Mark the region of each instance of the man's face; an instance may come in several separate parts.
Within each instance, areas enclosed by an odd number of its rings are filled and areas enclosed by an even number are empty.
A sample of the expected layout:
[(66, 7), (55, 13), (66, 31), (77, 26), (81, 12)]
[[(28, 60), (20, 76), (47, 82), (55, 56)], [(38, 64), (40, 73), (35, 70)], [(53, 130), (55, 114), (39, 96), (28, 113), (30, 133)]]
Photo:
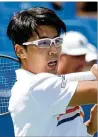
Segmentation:
[(92, 60), (94, 61), (86, 62), (85, 66), (84, 66), (82, 71), (90, 71), (91, 67), (95, 64), (97, 64), (97, 61), (96, 60)]
[[(56, 74), (57, 72), (58, 59), (61, 51), (61, 46), (59, 47), (55, 47), (53, 43), (52, 46), (48, 48), (41, 48), (33, 44), (27, 46), (27, 50), (24, 50), (25, 54), (23, 55), (26, 57), (22, 58), (20, 56), (22, 63), (22, 68), (23, 68), (29, 71), (34, 73), (38, 73), (45, 72), (52, 73)], [(53, 38), (57, 37), (58, 34), (56, 29), (54, 28), (56, 27), (44, 25), (40, 25), (38, 29), (39, 35), (40, 35), (40, 39), (47, 38)], [(34, 33), (34, 35), (27, 41), (34, 41), (39, 40), (39, 38), (37, 34), (38, 33)]]
[(63, 56), (62, 54), (59, 60), (58, 67), (58, 74), (64, 74), (76, 72), (80, 72), (83, 68), (85, 64), (85, 55), (77, 56), (72, 56), (63, 54)]

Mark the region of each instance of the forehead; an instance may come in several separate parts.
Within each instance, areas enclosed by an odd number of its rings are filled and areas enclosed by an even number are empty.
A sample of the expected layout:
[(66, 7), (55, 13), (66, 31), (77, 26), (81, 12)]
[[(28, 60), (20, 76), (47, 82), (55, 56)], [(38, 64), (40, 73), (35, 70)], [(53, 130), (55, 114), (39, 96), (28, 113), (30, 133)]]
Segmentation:
[(35, 31), (33, 34), (33, 35), (29, 40), (29, 41), (34, 40), (36, 40), (42, 38), (53, 38), (57, 36), (58, 36), (58, 34), (57, 30), (54, 26), (48, 25), (39, 25), (37, 29), (38, 35)]
[(51, 37), (49, 38), (56, 36), (57, 36), (58, 33), (56, 28), (54, 26), (48, 25), (40, 25), (38, 29), (38, 31), (41, 37), (44, 36), (42, 37), (46, 36)]

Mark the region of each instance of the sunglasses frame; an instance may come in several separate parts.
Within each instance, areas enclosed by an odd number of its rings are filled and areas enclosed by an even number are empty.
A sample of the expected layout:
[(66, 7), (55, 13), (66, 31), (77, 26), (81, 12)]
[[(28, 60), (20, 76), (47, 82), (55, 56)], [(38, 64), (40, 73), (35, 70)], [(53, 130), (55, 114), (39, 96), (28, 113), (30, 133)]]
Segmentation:
[[(60, 38), (61, 40), (62, 38), (62, 44), (63, 42), (63, 37), (61, 35), (60, 37), (52, 38), (54, 39), (48, 38), (38, 39), (38, 40), (27, 42), (25, 42), (21, 45), (26, 45), (26, 46), (34, 44), (35, 45), (41, 48), (47, 48), (51, 47), (51, 46), (53, 43), (56, 47), (61, 47), (61, 45), (57, 46), (56, 46), (55, 41), (55, 40)], [(51, 43), (49, 46), (45, 47), (41, 47), (38, 45), (38, 41), (39, 42), (44, 40), (50, 40), (51, 42)]]

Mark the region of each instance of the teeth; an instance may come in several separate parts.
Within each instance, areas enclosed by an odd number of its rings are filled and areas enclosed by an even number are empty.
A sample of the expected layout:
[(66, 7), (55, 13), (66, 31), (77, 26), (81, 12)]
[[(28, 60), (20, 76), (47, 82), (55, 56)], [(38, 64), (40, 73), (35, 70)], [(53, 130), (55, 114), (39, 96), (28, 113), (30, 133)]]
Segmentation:
[(57, 64), (57, 60), (53, 61), (50, 61), (48, 64), (51, 66), (53, 66)]
[(56, 65), (56, 63), (52, 63), (48, 65), (51, 65), (49, 66)]

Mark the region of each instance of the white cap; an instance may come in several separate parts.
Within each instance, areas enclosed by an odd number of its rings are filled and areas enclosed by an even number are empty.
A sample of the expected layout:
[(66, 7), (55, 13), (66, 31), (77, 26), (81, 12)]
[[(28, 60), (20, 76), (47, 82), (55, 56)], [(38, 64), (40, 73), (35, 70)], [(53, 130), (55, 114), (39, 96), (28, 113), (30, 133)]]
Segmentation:
[(71, 31), (67, 32), (67, 33), (63, 35), (63, 40), (62, 49), (62, 53), (64, 53), (68, 55), (76, 56), (81, 55), (85, 55), (87, 53), (87, 49), (88, 41), (86, 37), (82, 34), (80, 32), (74, 31)]
[(97, 61), (98, 59), (98, 53), (97, 48), (93, 45), (89, 43), (88, 46), (88, 51), (85, 57), (86, 62), (89, 62), (95, 60)]

